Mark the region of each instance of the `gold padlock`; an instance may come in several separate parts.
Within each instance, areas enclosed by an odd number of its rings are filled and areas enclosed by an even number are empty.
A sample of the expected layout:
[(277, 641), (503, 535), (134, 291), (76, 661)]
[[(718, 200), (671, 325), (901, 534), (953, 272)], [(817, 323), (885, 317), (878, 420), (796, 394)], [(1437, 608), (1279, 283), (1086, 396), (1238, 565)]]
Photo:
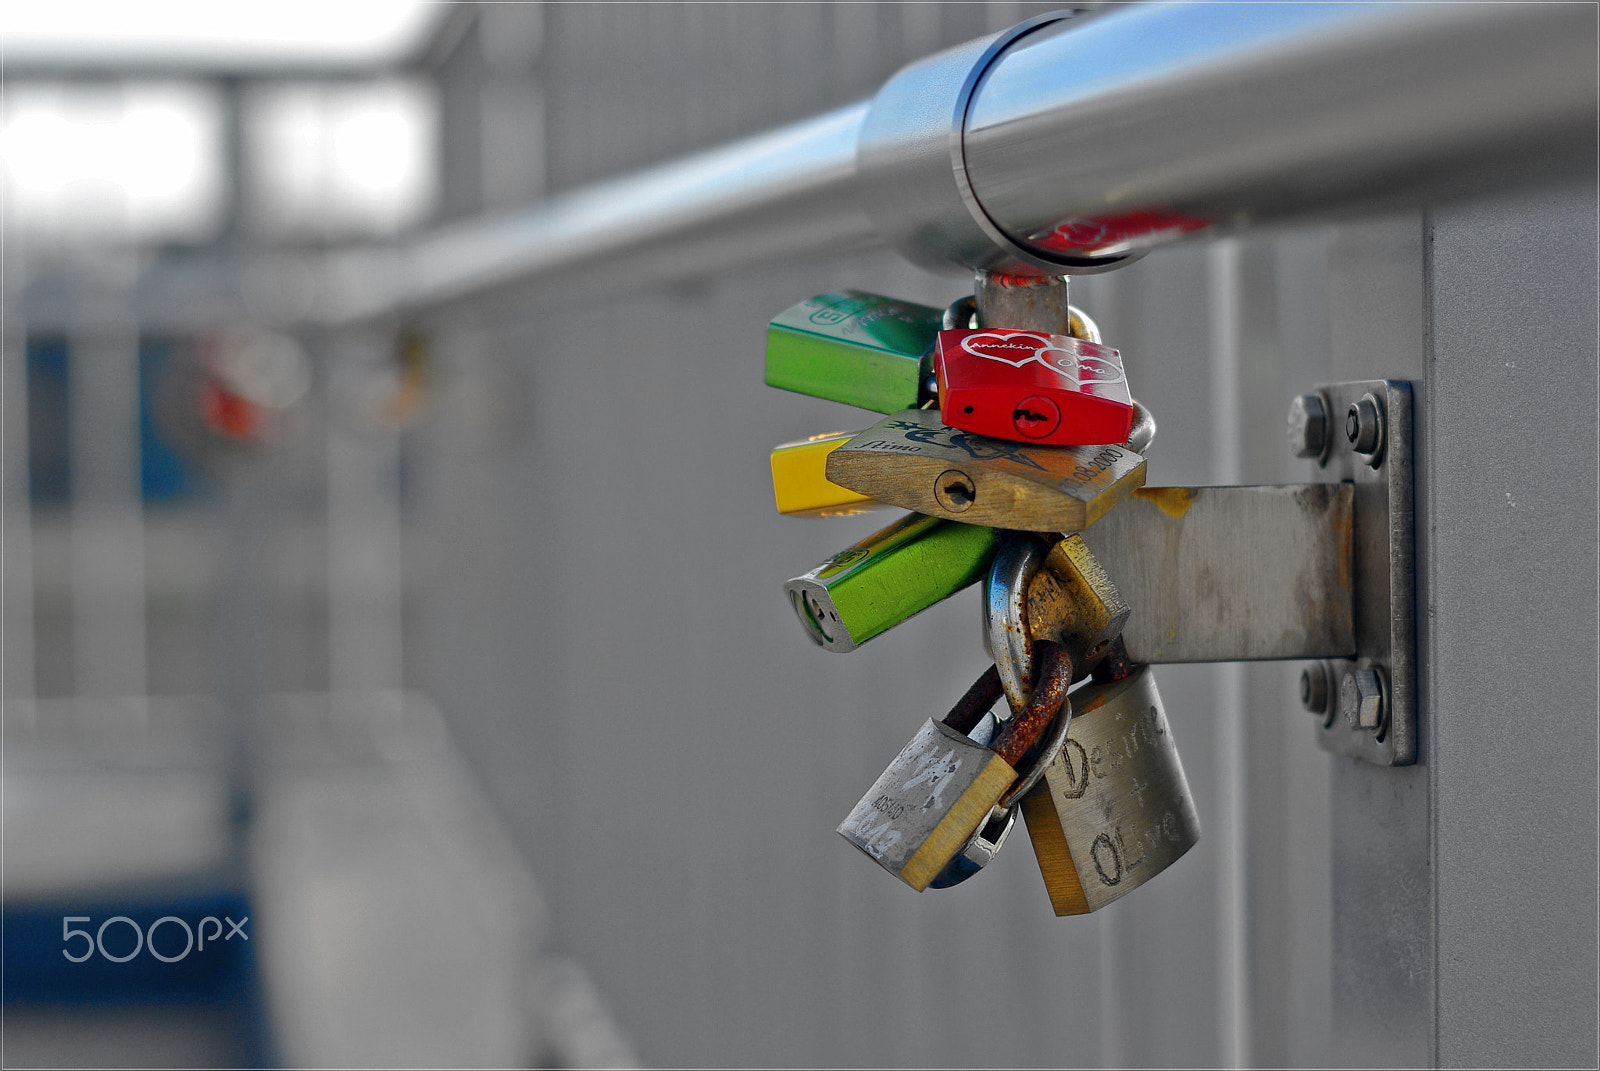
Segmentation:
[(1122, 680), (1083, 686), (1072, 694), (1074, 713), (1064, 746), (1020, 806), (1055, 913), (1059, 916), (1085, 913), (1104, 907), (1169, 867), (1199, 840), (1199, 819), (1150, 667), (1138, 666)]

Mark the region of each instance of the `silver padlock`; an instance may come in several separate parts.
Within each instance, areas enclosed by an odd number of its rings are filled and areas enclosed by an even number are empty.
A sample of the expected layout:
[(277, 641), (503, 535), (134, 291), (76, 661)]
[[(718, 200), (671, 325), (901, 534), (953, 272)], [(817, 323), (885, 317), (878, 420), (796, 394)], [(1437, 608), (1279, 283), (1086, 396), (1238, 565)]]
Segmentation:
[[(1039, 684), (1027, 703), (986, 747), (967, 734), (1000, 696), (998, 676), (991, 667), (943, 722), (928, 720), (852, 810), (837, 830), (847, 841), (918, 891), (924, 890), (964, 851), (996, 812), (1010, 810), (1064, 741), (1071, 714), (1065, 697), (1072, 675), (1072, 661), (1058, 645), (1049, 644), (1040, 660)], [(1015, 764), (1042, 745), (1040, 756), (1020, 779)]]
[[(991, 862), (1003, 846), (1014, 828), (1017, 812), (1014, 803), (1008, 807), (995, 806), (957, 854), (929, 884), (932, 889), (950, 888), (975, 875)], [(984, 715), (978, 726), (968, 733), (970, 738), (987, 746), (1004, 724), (992, 711)], [(1039, 769), (1024, 788), (1030, 788), (1042, 774), (1042, 764), (1037, 764)], [(1016, 785), (1007, 796), (1019, 797)]]
[(1150, 666), (1139, 665), (1123, 679), (1085, 685), (1072, 693), (1075, 712), (1064, 747), (1045, 770), (1041, 781), (1022, 801), (1021, 809), (1056, 915), (1082, 914), (1104, 907), (1164, 871), (1199, 840), (1199, 819)]

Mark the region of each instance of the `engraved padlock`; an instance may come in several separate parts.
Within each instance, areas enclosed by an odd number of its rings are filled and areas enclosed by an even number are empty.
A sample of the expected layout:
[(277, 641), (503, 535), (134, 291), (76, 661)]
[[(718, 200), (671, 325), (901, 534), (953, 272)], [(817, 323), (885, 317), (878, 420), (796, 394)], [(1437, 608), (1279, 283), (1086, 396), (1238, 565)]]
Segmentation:
[(824, 471), (828, 481), (880, 501), (948, 519), (1023, 530), (1069, 532), (1083, 530), (1145, 482), (1146, 460), (1129, 445), (1077, 446), (1040, 445), (981, 436), (944, 425), (935, 410), (907, 409), (889, 416), (829, 453)]
[(1071, 693), (1075, 712), (1062, 749), (1048, 764), (1039, 783), (1023, 798), (1021, 809), (1055, 913), (1059, 916), (1085, 913), (1104, 907), (1164, 871), (1199, 840), (1199, 819), (1151, 668), (1141, 664), (1120, 680), (1085, 685)]
[(1133, 424), (1134, 409), (1119, 351), (1110, 347), (1066, 335), (1027, 330), (958, 328), (939, 332), (934, 359), (941, 419), (947, 425), (987, 436), (1062, 445), (1084, 445), (1125, 442)]
[(1043, 554), (1036, 543), (1007, 540), (994, 562), (984, 604), (984, 638), (997, 660), (996, 673), (1009, 697), (1030, 684), (1037, 640), (1058, 640), (1075, 657), (1080, 673), (1093, 668), (1095, 683), (1072, 692), (1075, 716), (1066, 730), (1065, 747), (1044, 760), (1040, 783), (1023, 796), (1022, 809), (1052, 904), (1058, 915), (1083, 913), (1105, 905), (1169, 866), (1199, 838), (1198, 819), (1150, 668), (1126, 664), (1119, 637), (1131, 610), (1080, 535), (1064, 538)]
[(970, 726), (962, 711), (985, 710), (1001, 696), (997, 675), (989, 669), (943, 722), (927, 721), (857, 804), (837, 830), (850, 843), (919, 892), (927, 888), (965, 847), (998, 806), (1002, 811), (1014, 804), (1033, 777), (1019, 778), (1018, 764), (1044, 742), (1032, 770), (1040, 777), (1064, 739), (1071, 714), (1065, 695), (1072, 676), (1072, 660), (1059, 645), (1046, 643), (1040, 661), (1039, 684), (1023, 709), (1011, 718), (988, 747), (967, 736)]

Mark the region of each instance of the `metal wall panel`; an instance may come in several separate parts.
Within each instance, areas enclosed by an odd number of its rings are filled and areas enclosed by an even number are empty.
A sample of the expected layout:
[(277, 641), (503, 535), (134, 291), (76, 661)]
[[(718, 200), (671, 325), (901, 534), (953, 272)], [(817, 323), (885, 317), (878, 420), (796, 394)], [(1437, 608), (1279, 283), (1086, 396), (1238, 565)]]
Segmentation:
[(1535, 191), (1438, 211), (1430, 229), (1432, 356), (1429, 368), (1429, 583), (1432, 808), (1437, 974), (1437, 1063), (1442, 1066), (1593, 1066), (1596, 1062), (1596, 657), (1596, 188), (1587, 184)]
[[(1162, 667), (1160, 681), (1205, 827), (1201, 845), (1148, 888), (1089, 918), (1051, 918), (1023, 833), (979, 880), (919, 897), (864, 865), (831, 831), (920, 719), (941, 711), (984, 666), (972, 596), (962, 595), (843, 657), (810, 648), (778, 591), (781, 582), (889, 519), (782, 519), (771, 510), (766, 449), (790, 438), (869, 423), (862, 413), (762, 385), (763, 325), (772, 314), (821, 290), (853, 286), (941, 305), (964, 288), (876, 253), (804, 260), (639, 294), (618, 283), (560, 305), (528, 292), (515, 319), (450, 309), (436, 326), (439, 383), (433, 415), (408, 445), (406, 564), (416, 591), (406, 649), (408, 680), (437, 697), (547, 889), (554, 945), (588, 963), (648, 1062), (675, 1065), (1182, 1065), (1479, 1062), (1475, 1023), (1496, 983), (1467, 981), (1452, 956), (1499, 905), (1469, 875), (1531, 860), (1461, 851), (1487, 798), (1466, 807), (1484, 770), (1471, 733), (1515, 745), (1505, 713), (1557, 664), (1451, 663), (1450, 678), (1494, 696), (1411, 770), (1381, 770), (1321, 753), (1295, 699), (1296, 665)], [(1126, 356), (1134, 389), (1160, 420), (1150, 483), (1299, 482), (1311, 468), (1287, 456), (1280, 429), (1288, 397), (1320, 381), (1393, 375), (1419, 384), (1419, 438), (1442, 473), (1418, 478), (1432, 525), (1460, 542), (1420, 547), (1428, 586), (1502, 551), (1477, 540), (1465, 509), (1477, 424), (1488, 417), (1492, 382), (1476, 364), (1443, 375), (1426, 347), (1477, 301), (1464, 260), (1491, 260), (1495, 228), (1558, 220), (1563, 206), (1438, 217), (1432, 233), (1416, 215), (1254, 237), (1235, 245), (1162, 251), (1129, 268), (1076, 282), (1074, 293)], [(868, 92), (901, 61), (1031, 14), (1034, 5), (561, 6), (548, 8), (534, 81), (545, 111), (548, 186), (559, 189), (795, 118)], [(1567, 780), (1540, 795), (1592, 848), (1562, 855), (1539, 917), (1569, 923), (1594, 899), (1554, 906), (1593, 857), (1593, 724), (1565, 759)], [(1593, 581), (1593, 436), (1568, 436), (1561, 457), (1589, 457), (1588, 496), (1567, 501), (1560, 539), (1531, 582), (1548, 598)], [(1454, 616), (1422, 627), (1443, 661), (1483, 651), (1514, 591), (1444, 588)], [(1571, 598), (1517, 650), (1560, 651), (1568, 628), (1592, 668), (1594, 631), (1571, 619)], [(1540, 980), (1529, 992), (1579, 1003), (1594, 996), (1590, 973)], [(485, 196), (477, 163), (445, 174), (452, 206)], [(1472, 957), (1475, 965), (1528, 968), (1511, 950), (1513, 930)], [(1449, 232), (1458, 259), (1428, 275), (1426, 236)], [(1557, 691), (1567, 708), (1593, 704), (1594, 678), (1579, 673)], [(1496, 447), (1527, 449), (1520, 419), (1496, 428)], [(1424, 683), (1424, 711), (1444, 710), (1439, 670)], [(1594, 399), (1592, 346), (1586, 381), (1563, 404)], [(1588, 573), (1560, 570), (1588, 541)], [(475, 75), (446, 71), (446, 99)]]

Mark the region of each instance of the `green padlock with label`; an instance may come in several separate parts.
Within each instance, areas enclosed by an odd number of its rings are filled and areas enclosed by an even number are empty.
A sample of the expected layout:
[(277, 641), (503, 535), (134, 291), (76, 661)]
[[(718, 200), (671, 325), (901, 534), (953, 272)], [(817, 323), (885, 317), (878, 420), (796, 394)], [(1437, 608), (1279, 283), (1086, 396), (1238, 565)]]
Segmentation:
[(942, 324), (943, 310), (853, 290), (824, 294), (794, 306), (769, 323), (766, 359), (766, 381), (769, 385), (886, 414), (919, 405), (931, 371), (931, 349)]

